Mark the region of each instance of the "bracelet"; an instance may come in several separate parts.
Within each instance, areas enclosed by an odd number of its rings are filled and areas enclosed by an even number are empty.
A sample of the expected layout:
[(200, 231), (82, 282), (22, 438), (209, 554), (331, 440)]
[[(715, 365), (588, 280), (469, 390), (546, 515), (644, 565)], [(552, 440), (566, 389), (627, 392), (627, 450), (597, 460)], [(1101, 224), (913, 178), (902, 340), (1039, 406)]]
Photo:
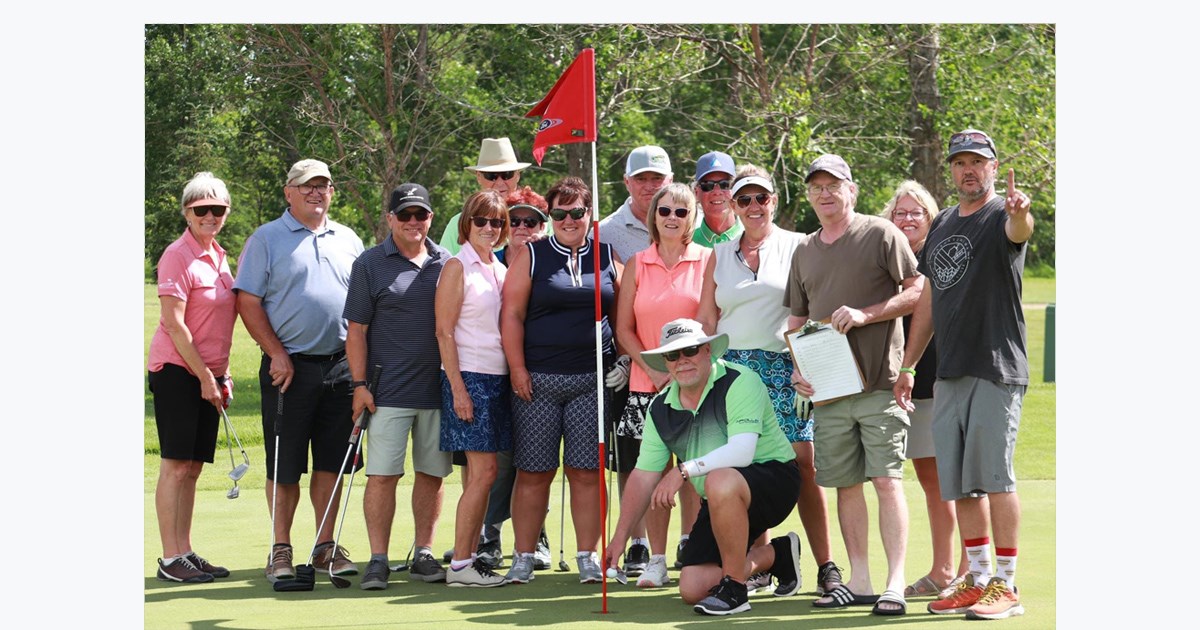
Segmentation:
[(361, 386), (362, 387), (369, 387), (368, 382), (360, 380), (358, 381), (352, 381), (350, 384), (352, 390), (357, 388)]
[(907, 373), (913, 375), (915, 378), (916, 372), (915, 367), (901, 367), (899, 370), (900, 373)]
[(685, 467), (683, 461), (680, 461), (678, 465), (678, 469), (681, 475), (684, 480), (689, 480), (689, 477)]

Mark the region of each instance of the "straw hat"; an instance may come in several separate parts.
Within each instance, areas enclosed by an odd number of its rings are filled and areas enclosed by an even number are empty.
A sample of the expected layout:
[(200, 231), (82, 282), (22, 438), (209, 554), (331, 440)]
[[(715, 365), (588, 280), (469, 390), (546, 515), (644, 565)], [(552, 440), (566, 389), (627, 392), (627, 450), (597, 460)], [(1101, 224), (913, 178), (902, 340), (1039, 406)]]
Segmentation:
[(517, 161), (516, 155), (508, 137), (502, 138), (486, 138), (482, 140), (477, 166), (467, 166), (466, 170), (482, 172), (494, 172), (517, 171), (524, 169), (532, 164)]

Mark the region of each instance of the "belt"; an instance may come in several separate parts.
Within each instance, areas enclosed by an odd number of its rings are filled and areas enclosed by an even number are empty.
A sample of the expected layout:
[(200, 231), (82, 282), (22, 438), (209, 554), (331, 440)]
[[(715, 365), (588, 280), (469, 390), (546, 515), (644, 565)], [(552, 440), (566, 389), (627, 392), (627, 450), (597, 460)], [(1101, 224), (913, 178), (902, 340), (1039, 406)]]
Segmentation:
[(298, 360), (310, 362), (330, 362), (337, 361), (345, 356), (345, 351), (340, 351), (336, 353), (328, 355), (320, 355), (295, 353), (289, 356), (294, 360)]

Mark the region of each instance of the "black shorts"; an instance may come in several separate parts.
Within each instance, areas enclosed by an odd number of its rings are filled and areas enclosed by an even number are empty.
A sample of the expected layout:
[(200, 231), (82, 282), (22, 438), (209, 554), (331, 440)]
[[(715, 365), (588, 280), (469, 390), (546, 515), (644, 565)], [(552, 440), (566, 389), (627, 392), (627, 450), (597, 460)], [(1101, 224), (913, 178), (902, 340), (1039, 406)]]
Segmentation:
[(624, 474), (628, 474), (634, 470), (640, 451), (641, 440), (628, 436), (613, 436), (610, 430), (607, 435), (606, 448), (606, 466), (608, 470)]
[[(292, 356), (294, 376), (284, 396), (284, 406), (280, 439), (279, 467), (280, 471), (278, 482), (282, 484), (295, 484), (308, 469), (308, 452), (311, 445), (313, 471), (337, 472), (343, 461), (347, 462), (342, 474), (352, 472), (353, 455), (346, 461), (352, 427), (352, 404), (353, 398), (347, 361), (343, 353), (332, 358), (317, 360)], [(275, 480), (275, 426), (277, 414), (277, 389), (271, 383), (269, 372), (270, 358), (264, 354), (259, 371), (262, 406), (263, 430), (266, 452), (268, 479)], [(361, 456), (358, 467), (362, 467)]]
[[(794, 461), (783, 462), (771, 461), (735, 469), (746, 479), (752, 497), (748, 512), (748, 537), (746, 545), (747, 550), (762, 533), (782, 523), (796, 506), (799, 495), (800, 477), (798, 468)], [(708, 501), (703, 500), (695, 523), (683, 552), (682, 565), (721, 564), (721, 554), (713, 533)]]
[(160, 372), (148, 372), (149, 387), (153, 397), (154, 409), (161, 457), (167, 459), (198, 461), (212, 463), (214, 459), (219, 422), (219, 412), (212, 404), (202, 398), (199, 379), (191, 374), (183, 366), (167, 363)]

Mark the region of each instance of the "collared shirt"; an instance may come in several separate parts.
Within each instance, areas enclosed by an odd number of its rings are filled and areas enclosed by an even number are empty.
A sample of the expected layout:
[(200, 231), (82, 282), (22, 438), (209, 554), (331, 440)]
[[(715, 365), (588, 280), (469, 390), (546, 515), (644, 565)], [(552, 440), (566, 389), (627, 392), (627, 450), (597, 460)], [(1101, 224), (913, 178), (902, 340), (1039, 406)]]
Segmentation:
[[(672, 453), (681, 461), (700, 457), (728, 443), (729, 436), (744, 433), (759, 434), (752, 463), (794, 460), (795, 454), (779, 424), (767, 390), (760, 377), (749, 368), (714, 358), (712, 369), (695, 411), (685, 408), (680, 400), (678, 383), (673, 381), (653, 399), (648, 409), (636, 469), (650, 471), (662, 471)], [(705, 498), (703, 477), (690, 480), (701, 496)]]
[(288, 353), (330, 355), (343, 351), (347, 325), (342, 315), (352, 265), (364, 249), (361, 239), (348, 227), (328, 219), (323, 227), (312, 231), (297, 220), (286, 208), (281, 217), (259, 227), (247, 240), (239, 260), (239, 271), (234, 284), (234, 291), (245, 291), (260, 298), (273, 330)]
[(734, 224), (723, 232), (717, 233), (710, 229), (705, 221), (701, 220), (692, 237), (693, 242), (709, 248), (714, 248), (716, 244), (730, 241), (740, 237), (745, 229), (735, 215), (734, 220)]
[[(630, 264), (635, 265), (636, 286), (623, 289), (635, 291), (633, 311), (637, 336), (644, 348), (658, 347), (662, 328), (667, 322), (681, 317), (694, 318), (697, 314), (705, 267), (713, 251), (691, 242), (686, 248), (678, 261), (668, 270), (655, 245), (635, 254)], [(628, 390), (636, 392), (655, 392), (655, 387), (650, 378), (637, 362), (633, 361)]]
[(377, 405), (418, 409), (440, 409), (440, 354), (436, 338), (434, 304), (437, 285), (443, 265), (450, 254), (427, 237), (425, 243), (428, 256), (419, 265), (403, 255), (390, 235), (382, 243), (366, 251), (354, 264), (344, 305), (344, 318), (367, 327), (367, 364), (384, 366), (375, 399)]
[(462, 263), (463, 300), (454, 332), (460, 371), (498, 375), (508, 374), (508, 368), (501, 344), (499, 321), (502, 289), (507, 269), (498, 259), (490, 263), (483, 261), (474, 248), (467, 245), (454, 257)]
[[(223, 376), (228, 368), (234, 323), (237, 317), (233, 287), (234, 281), (228, 264), (225, 250), (214, 240), (212, 247), (213, 253), (204, 250), (189, 230), (185, 230), (183, 235), (166, 248), (158, 262), (158, 295), (174, 297), (185, 302), (184, 323), (192, 336), (192, 343), (206, 366), (217, 376)], [(151, 342), (148, 363), (148, 371), (160, 371), (165, 363), (178, 365), (192, 372), (172, 341), (161, 319)]]
[(610, 244), (622, 263), (629, 261), (634, 254), (647, 248), (651, 242), (648, 228), (644, 222), (640, 221), (635, 217), (631, 208), (632, 199), (628, 198), (619, 209), (601, 221), (599, 225), (600, 239), (602, 243)]

